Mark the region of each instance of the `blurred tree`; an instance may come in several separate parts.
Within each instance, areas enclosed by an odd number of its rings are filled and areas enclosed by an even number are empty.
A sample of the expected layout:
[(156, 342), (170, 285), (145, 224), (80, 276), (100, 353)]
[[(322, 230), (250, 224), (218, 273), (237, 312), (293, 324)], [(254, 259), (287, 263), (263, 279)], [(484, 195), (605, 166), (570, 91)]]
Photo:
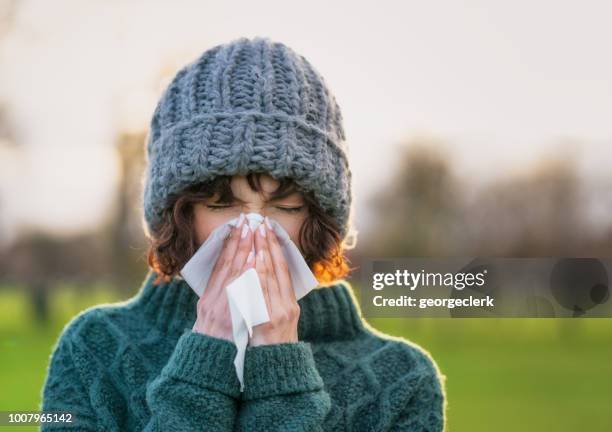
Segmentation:
[(48, 299), (50, 292), (55, 284), (60, 281), (70, 281), (83, 288), (90, 283), (104, 278), (109, 274), (108, 261), (108, 252), (99, 238), (89, 233), (69, 238), (59, 238), (43, 232), (28, 230), (20, 235), (17, 241), (13, 243), (10, 247), (0, 251), (0, 276), (4, 284), (11, 284), (24, 285), (33, 306), (36, 318), (42, 322), (48, 318)]
[(109, 242), (108, 246), (111, 252), (114, 284), (121, 289), (128, 292), (133, 290), (135, 286), (139, 285), (146, 269), (146, 241), (141, 223), (141, 204), (142, 177), (145, 163), (144, 142), (146, 136), (144, 132), (124, 132), (119, 134), (116, 143), (117, 153), (119, 157), (119, 184), (112, 218), (103, 230)]
[(368, 255), (389, 256), (426, 256), (445, 255), (453, 251), (454, 227), (458, 222), (458, 206), (461, 202), (461, 196), (448, 160), (438, 148), (437, 142), (424, 140), (409, 143), (406, 147), (400, 149), (399, 164), (397, 172), (389, 177), (388, 187), (376, 195), (370, 202), (374, 209), (376, 225), (367, 232), (362, 243), (367, 245)]
[[(12, 152), (17, 152), (20, 150), (17, 145), (17, 140), (15, 134), (15, 129), (9, 117), (9, 111), (7, 105), (0, 101), (0, 156), (4, 158)], [(8, 230), (5, 227), (5, 223), (4, 219), (6, 212), (5, 198), (2, 194), (4, 187), (0, 191), (0, 246), (9, 241), (10, 237)], [(6, 160), (2, 161), (0, 159), (0, 162), (4, 162), (0, 166), (4, 167)], [(2, 178), (4, 172), (0, 172), (0, 181)]]
[(587, 228), (584, 213), (585, 204), (581, 200), (579, 179), (572, 159), (560, 156), (538, 161), (534, 166), (521, 173), (500, 178), (483, 188), (474, 201), (465, 207), (466, 233), (465, 250), (479, 256), (488, 256), (499, 255), (516, 257), (574, 255)]
[[(353, 253), (353, 261), (359, 263), (361, 256), (446, 256), (450, 254), (465, 256), (593, 256), (594, 251), (609, 253), (612, 249), (612, 235), (595, 235), (586, 213), (588, 207), (581, 180), (577, 172), (575, 158), (562, 154), (545, 157), (519, 172), (506, 172), (489, 182), (469, 186), (454, 175), (451, 164), (435, 142), (419, 141), (411, 143), (401, 152), (397, 171), (389, 177), (389, 182), (370, 202), (376, 215), (373, 225), (363, 232), (359, 247)], [(599, 228), (599, 232), (612, 233), (612, 224), (607, 222), (608, 229)]]
[(95, 282), (106, 281), (125, 292), (132, 293), (140, 284), (147, 266), (143, 256), (146, 245), (144, 233), (140, 224), (141, 217), (140, 209), (141, 177), (144, 167), (144, 133), (121, 133), (117, 140), (117, 148), (120, 164), (120, 179), (114, 207), (108, 222), (97, 230), (67, 237), (60, 237), (52, 233), (28, 229), (18, 235), (17, 240), (0, 251), (0, 279), (7, 284), (14, 283), (26, 286), (37, 316), (42, 322), (47, 318), (48, 295), (53, 286), (60, 281), (74, 283), (77, 287), (84, 288)]

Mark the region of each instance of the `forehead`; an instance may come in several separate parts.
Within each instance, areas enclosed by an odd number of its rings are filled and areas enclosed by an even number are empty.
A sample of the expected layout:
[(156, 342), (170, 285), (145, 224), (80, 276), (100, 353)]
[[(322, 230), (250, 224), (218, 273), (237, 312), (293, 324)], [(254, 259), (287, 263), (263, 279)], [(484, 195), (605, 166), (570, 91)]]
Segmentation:
[[(254, 195), (259, 195), (259, 193), (251, 188), (247, 180), (246, 176), (233, 176), (230, 183), (233, 194), (238, 197), (241, 195), (249, 196)], [(261, 193), (268, 195), (276, 191), (280, 184), (279, 181), (268, 175), (261, 175), (260, 178)]]
[(273, 199), (271, 198), (282, 199), (299, 198), (302, 196), (300, 192), (295, 190), (291, 191), (292, 188), (283, 192), (281, 197), (275, 194), (281, 183), (279, 181), (268, 175), (265, 174), (260, 176), (259, 180), (260, 192), (252, 189), (246, 177), (237, 175), (232, 177), (230, 184), (232, 195), (236, 198), (242, 200)]

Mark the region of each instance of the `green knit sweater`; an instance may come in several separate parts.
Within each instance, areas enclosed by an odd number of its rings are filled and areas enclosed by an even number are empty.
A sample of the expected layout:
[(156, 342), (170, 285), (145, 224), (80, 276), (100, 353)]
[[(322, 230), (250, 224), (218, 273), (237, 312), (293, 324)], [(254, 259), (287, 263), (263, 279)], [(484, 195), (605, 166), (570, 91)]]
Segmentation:
[(343, 281), (331, 286), (316, 288), (299, 300), (301, 311), (298, 326), (299, 342), (247, 347), (244, 369), (245, 390), (241, 393), (233, 362), (237, 347), (232, 342), (192, 331), (198, 297), (181, 277), (159, 285), (152, 284), (157, 274), (150, 271), (138, 293), (126, 302), (93, 307), (79, 314), (65, 328), (53, 350), (43, 391), (42, 410), (72, 412), (75, 421), (71, 426), (46, 424), (40, 430), (132, 431), (442, 431), (445, 425), (445, 405), (444, 378), (427, 352), (408, 341), (378, 333), (365, 322), (348, 283)]

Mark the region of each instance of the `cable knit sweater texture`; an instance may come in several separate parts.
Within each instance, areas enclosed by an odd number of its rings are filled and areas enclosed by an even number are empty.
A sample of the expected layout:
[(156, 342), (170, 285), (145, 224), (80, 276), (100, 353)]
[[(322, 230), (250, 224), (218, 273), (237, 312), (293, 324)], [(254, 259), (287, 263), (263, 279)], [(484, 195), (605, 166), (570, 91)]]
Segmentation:
[(42, 409), (46, 411), (67, 411), (74, 414), (76, 420), (71, 426), (46, 424), (41, 430), (122, 431), (439, 431), (445, 430), (445, 407), (444, 378), (427, 352), (411, 342), (376, 332), (363, 319), (349, 284), (345, 281), (315, 289), (298, 301), (301, 308), (298, 330), (299, 342), (248, 347), (245, 359), (245, 391), (241, 393), (233, 362), (237, 347), (232, 342), (192, 331), (198, 297), (181, 277), (158, 285), (153, 284), (156, 274), (150, 271), (138, 293), (126, 302), (93, 307), (77, 315), (65, 328), (52, 353), (42, 396)]

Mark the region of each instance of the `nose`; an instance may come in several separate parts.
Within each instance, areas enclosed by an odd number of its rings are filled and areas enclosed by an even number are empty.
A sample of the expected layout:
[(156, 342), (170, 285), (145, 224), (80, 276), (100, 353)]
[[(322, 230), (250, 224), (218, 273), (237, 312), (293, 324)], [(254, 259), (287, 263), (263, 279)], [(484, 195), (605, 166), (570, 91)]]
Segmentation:
[(257, 213), (262, 215), (263, 216), (267, 216), (264, 214), (264, 210), (263, 205), (257, 204), (252, 204), (246, 203), (242, 205), (241, 210), (243, 212), (246, 214), (251, 213)]

